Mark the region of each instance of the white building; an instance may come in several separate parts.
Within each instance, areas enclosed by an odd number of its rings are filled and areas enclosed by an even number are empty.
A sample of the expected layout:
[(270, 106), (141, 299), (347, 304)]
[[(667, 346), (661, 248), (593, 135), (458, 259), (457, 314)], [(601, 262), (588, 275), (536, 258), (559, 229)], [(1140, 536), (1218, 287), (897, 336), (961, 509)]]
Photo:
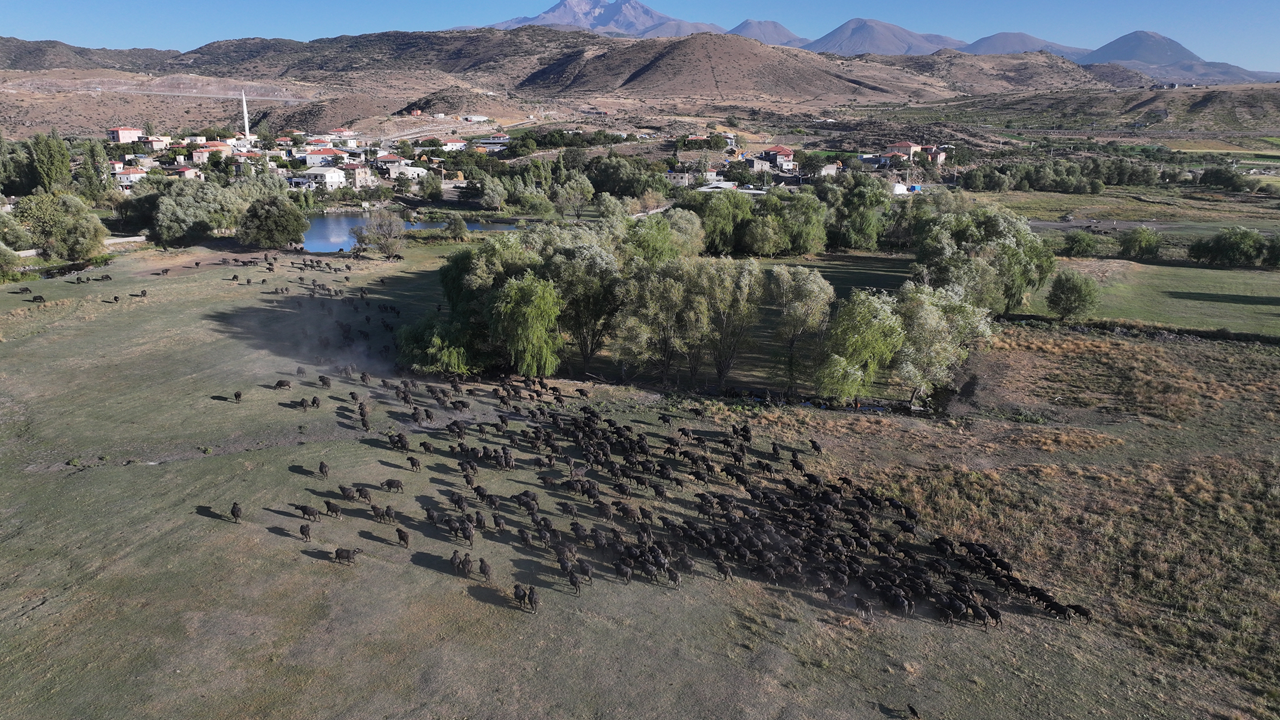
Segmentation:
[(302, 171), (301, 176), (315, 183), (316, 187), (323, 187), (329, 190), (333, 190), (347, 186), (346, 174), (341, 169), (334, 167), (318, 167)]

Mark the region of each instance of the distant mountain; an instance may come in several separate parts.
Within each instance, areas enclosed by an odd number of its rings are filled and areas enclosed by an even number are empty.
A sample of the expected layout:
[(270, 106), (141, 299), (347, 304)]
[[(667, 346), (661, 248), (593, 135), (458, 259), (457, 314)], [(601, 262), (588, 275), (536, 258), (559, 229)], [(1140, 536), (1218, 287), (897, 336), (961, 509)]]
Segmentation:
[(1202, 58), (1196, 55), (1176, 41), (1153, 32), (1145, 31), (1136, 31), (1110, 42), (1098, 49), (1079, 58), (1081, 64), (1136, 62), (1152, 66), (1161, 66), (1184, 62), (1203, 62)]
[(174, 50), (137, 49), (121, 50), (80, 48), (56, 41), (28, 41), (10, 37), (0, 37), (0, 68), (12, 70), (41, 70), (53, 68), (81, 69), (104, 68), (135, 72), (149, 71), (163, 66), (166, 61), (180, 54)]
[(1071, 47), (1048, 41), (1024, 33), (1002, 32), (982, 38), (970, 44), (957, 48), (962, 52), (978, 55), (1009, 54), (1044, 50), (1059, 56), (1075, 61), (1089, 54), (1089, 49)]
[(947, 47), (953, 47), (952, 43), (965, 44), (961, 41), (937, 35), (925, 36), (888, 23), (875, 20), (856, 18), (847, 22), (821, 38), (802, 47), (813, 52), (827, 52), (839, 55), (850, 56), (869, 53), (880, 55), (927, 55)]
[(965, 41), (938, 34), (931, 34), (927, 33), (920, 35), (926, 40), (943, 48), (958, 49), (969, 44)]
[(681, 20), (674, 20), (649, 28), (638, 36), (642, 38), (683, 37), (698, 33), (712, 33), (721, 34), (725, 32), (724, 28), (714, 24), (689, 22)]
[(730, 34), (755, 39), (767, 45), (794, 47), (798, 48), (810, 43), (810, 39), (798, 37), (781, 24), (773, 21), (760, 21), (748, 19), (727, 32)]
[(499, 29), (507, 30), (527, 25), (570, 26), (591, 30), (604, 34), (614, 33), (638, 36), (658, 26), (674, 22), (684, 22), (654, 10), (636, 0), (561, 0), (555, 6), (536, 16), (517, 18), (490, 26)]

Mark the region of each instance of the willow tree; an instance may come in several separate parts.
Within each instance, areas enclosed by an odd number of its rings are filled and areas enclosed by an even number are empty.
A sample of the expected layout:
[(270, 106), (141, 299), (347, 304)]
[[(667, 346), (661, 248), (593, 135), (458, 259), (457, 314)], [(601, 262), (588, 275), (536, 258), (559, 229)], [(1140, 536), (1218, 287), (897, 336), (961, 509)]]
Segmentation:
[(710, 335), (709, 347), (719, 385), (723, 386), (741, 354), (750, 344), (749, 334), (758, 317), (766, 286), (759, 264), (753, 259), (735, 261), (725, 260), (709, 261), (709, 271), (706, 275), (705, 288)]
[(540, 377), (554, 374), (560, 363), (559, 352), (563, 344), (557, 323), (562, 307), (561, 299), (554, 282), (537, 278), (532, 271), (527, 271), (522, 277), (508, 281), (497, 294), (492, 316), (491, 338), (505, 353), (511, 365), (518, 373), (527, 377)]
[(800, 341), (807, 337), (814, 341), (810, 346), (816, 344), (817, 336), (825, 329), (830, 313), (830, 306), (835, 298), (834, 290), (818, 271), (798, 266), (778, 266), (771, 271), (769, 291), (770, 301), (780, 308), (780, 316), (774, 330), (775, 337), (783, 345), (782, 368), (789, 390), (795, 387), (805, 366), (804, 357), (807, 353), (801, 352)]
[(824, 358), (815, 372), (816, 385), (822, 394), (842, 398), (856, 398), (865, 393), (880, 373), (889, 366), (904, 343), (905, 335), (902, 320), (895, 314), (896, 304), (892, 297), (884, 294), (875, 294), (854, 290), (848, 299), (839, 302), (826, 334), (824, 346)]

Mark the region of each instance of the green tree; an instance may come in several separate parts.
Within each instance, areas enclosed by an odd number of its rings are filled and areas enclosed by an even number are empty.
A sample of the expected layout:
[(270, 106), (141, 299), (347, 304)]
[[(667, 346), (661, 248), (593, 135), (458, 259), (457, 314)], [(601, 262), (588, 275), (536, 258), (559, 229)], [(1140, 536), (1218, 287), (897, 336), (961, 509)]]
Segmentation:
[(786, 235), (789, 245), (789, 255), (806, 255), (820, 252), (825, 249), (827, 239), (826, 230), (827, 208), (816, 196), (807, 192), (803, 192), (794, 196), (783, 208), (779, 217), (780, 224)]
[(1100, 292), (1098, 282), (1092, 278), (1072, 269), (1064, 269), (1057, 274), (1052, 283), (1046, 299), (1049, 309), (1064, 319), (1087, 317), (1098, 308)]
[(1147, 259), (1158, 257), (1163, 240), (1157, 232), (1145, 226), (1141, 226), (1124, 231), (1119, 237), (1119, 255), (1126, 258)]
[(0, 278), (4, 278), (18, 269), (22, 264), (22, 260), (17, 253), (4, 243), (0, 241)]
[(385, 256), (389, 258), (402, 252), (404, 246), (405, 222), (401, 216), (389, 210), (377, 209), (371, 212), (365, 225), (351, 228), (349, 232), (358, 247), (368, 247), (375, 248)]
[(31, 174), (30, 185), (50, 192), (69, 186), (71, 181), (70, 151), (65, 141), (60, 138), (54, 129), (47, 135), (38, 134), (27, 140), (28, 167)]
[(41, 249), (48, 255), (74, 261), (81, 261), (102, 253), (104, 249), (103, 242), (109, 233), (97, 217), (78, 197), (69, 194), (55, 195), (44, 193), (21, 198), (13, 210), (14, 219), (25, 226), (31, 237), (33, 246)]
[(603, 219), (622, 219), (627, 217), (627, 210), (624, 204), (620, 200), (609, 193), (601, 193), (596, 197), (595, 204), (598, 215)]
[(1083, 230), (1071, 230), (1065, 234), (1061, 253), (1067, 257), (1085, 257), (1092, 256), (1097, 253), (1098, 245), (1097, 239), (1093, 234)]
[(1210, 238), (1204, 238), (1194, 241), (1188, 249), (1188, 257), (1194, 261), (1212, 264), (1235, 266), (1254, 266), (1265, 257), (1267, 250), (1267, 242), (1261, 233), (1255, 230), (1238, 226), (1223, 229)]
[(594, 193), (594, 189), (589, 179), (581, 173), (572, 172), (563, 184), (554, 185), (552, 191), (552, 198), (556, 208), (564, 217), (571, 213), (580, 220), (582, 212), (591, 202)]
[(895, 358), (897, 375), (912, 391), (911, 402), (914, 403), (919, 394), (931, 392), (935, 388), (950, 383), (953, 373), (967, 359), (971, 344), (991, 334), (987, 310), (966, 302), (963, 289), (954, 286), (938, 289), (908, 281), (899, 291), (897, 313), (901, 319), (904, 336), (903, 344)]
[(27, 250), (35, 247), (30, 233), (15, 219), (11, 213), (0, 213), (0, 243), (14, 250)]
[(412, 190), (413, 186), (413, 179), (407, 175), (401, 174), (394, 179), (393, 184), (394, 189), (397, 193), (406, 194)]
[(81, 162), (74, 174), (76, 188), (81, 196), (90, 202), (96, 203), (102, 199), (111, 188), (108, 182), (110, 168), (106, 154), (101, 142), (97, 140), (89, 140), (82, 144), (82, 157)]
[(865, 393), (883, 370), (889, 366), (905, 341), (902, 319), (895, 313), (896, 301), (891, 296), (854, 290), (849, 298), (838, 303), (823, 344), (823, 359), (815, 372), (816, 384), (821, 394), (841, 398), (857, 398)]
[(419, 195), (423, 198), (429, 201), (437, 202), (443, 199), (443, 186), (441, 177), (433, 173), (430, 173), (419, 179)]
[(664, 262), (680, 256), (679, 248), (674, 244), (674, 236), (668, 220), (660, 214), (646, 216), (635, 223), (627, 233), (626, 240), (643, 258), (652, 263)]
[(559, 248), (545, 265), (547, 273), (554, 282), (563, 302), (559, 323), (577, 349), (582, 361), (583, 373), (588, 372), (592, 358), (602, 349), (605, 341), (615, 330), (623, 300), (622, 289), (623, 277), (616, 258), (607, 249), (596, 244), (578, 244)]
[(740, 244), (743, 251), (753, 256), (772, 257), (790, 249), (790, 243), (777, 217), (773, 215), (765, 215), (753, 218), (747, 225)]
[(273, 196), (253, 201), (246, 210), (238, 226), (237, 238), (240, 243), (247, 247), (270, 249), (284, 248), (291, 244), (300, 244), (304, 241), (303, 235), (309, 227), (309, 222), (297, 205), (284, 196)]
[(157, 132), (155, 124), (150, 120), (145, 121), (143, 130), (145, 135), (149, 136), (156, 136)]
[(699, 282), (703, 260), (695, 258), (679, 258), (659, 264), (641, 266), (624, 285), (623, 304), (626, 313), (617, 334), (620, 353), (625, 360), (636, 365), (650, 365), (659, 375), (663, 384), (667, 383), (676, 360), (683, 354), (696, 366), (700, 349), (708, 330), (708, 315), (705, 296)]
[(554, 282), (537, 278), (532, 271), (527, 271), (522, 277), (508, 281), (498, 293), (493, 310), (491, 337), (504, 351), (511, 365), (518, 373), (527, 377), (542, 377), (554, 374), (560, 363), (559, 353), (563, 340), (558, 331), (557, 322), (563, 305)]
[[(777, 266), (770, 272), (769, 301), (780, 308), (781, 313), (774, 330), (775, 336), (784, 349), (782, 356), (782, 369), (789, 391), (796, 386), (802, 374), (808, 369), (810, 357), (818, 344), (817, 339), (825, 328), (830, 314), (830, 307), (835, 298), (834, 290), (818, 271), (798, 266)], [(803, 346), (799, 343), (806, 339), (811, 340)]]
[(976, 207), (962, 213), (946, 213), (933, 220), (925, 237), (920, 240), (915, 268), (917, 278), (933, 287), (958, 286), (964, 293), (967, 301), (998, 313), (1010, 312), (1023, 304), (1029, 289), (1044, 287), (1057, 264), (1054, 255), (1030, 229), (1025, 220), (1002, 209)]
[(750, 344), (750, 330), (755, 324), (766, 289), (766, 285), (759, 264), (753, 259), (736, 261), (724, 260), (709, 261), (706, 279), (706, 290), (710, 352), (719, 385), (723, 386), (741, 354)]
[(461, 241), (466, 241), (468, 235), (468, 231), (466, 223), (458, 213), (451, 212), (447, 214), (444, 229), (447, 235), (452, 238)]
[(716, 255), (727, 255), (734, 251), (742, 234), (753, 216), (753, 205), (750, 196), (734, 191), (722, 191), (713, 193), (695, 209), (701, 219), (706, 238), (707, 252)]
[(677, 208), (673, 208), (663, 213), (671, 229), (672, 245), (676, 248), (678, 256), (691, 257), (701, 254), (704, 248), (705, 233), (702, 227), (701, 221), (697, 214), (688, 210)]

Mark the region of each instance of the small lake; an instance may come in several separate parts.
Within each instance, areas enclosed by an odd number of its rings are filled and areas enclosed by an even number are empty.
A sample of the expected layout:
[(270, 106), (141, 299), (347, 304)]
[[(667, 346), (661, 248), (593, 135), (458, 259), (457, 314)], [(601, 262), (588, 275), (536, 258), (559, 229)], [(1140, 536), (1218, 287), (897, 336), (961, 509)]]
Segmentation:
[[(332, 252), (351, 249), (353, 242), (348, 230), (366, 224), (367, 216), (362, 214), (334, 214), (309, 217), (310, 227), (304, 235), (304, 248), (311, 252)], [(514, 231), (516, 225), (484, 222), (467, 222), (467, 229), (475, 231)], [(445, 227), (445, 222), (425, 222), (421, 223), (406, 223), (406, 229), (439, 229)]]

